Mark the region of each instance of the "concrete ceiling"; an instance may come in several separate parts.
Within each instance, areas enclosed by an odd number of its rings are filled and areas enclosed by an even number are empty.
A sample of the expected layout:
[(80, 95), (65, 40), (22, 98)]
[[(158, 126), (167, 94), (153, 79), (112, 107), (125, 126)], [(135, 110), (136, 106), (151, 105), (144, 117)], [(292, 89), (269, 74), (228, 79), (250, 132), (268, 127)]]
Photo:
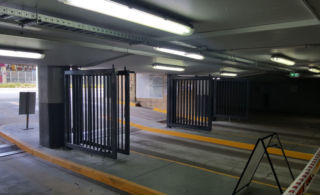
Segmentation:
[[(320, 4), (314, 0), (265, 0), (261, 1), (249, 0), (238, 1), (234, 0), (160, 0), (118, 0), (124, 3), (128, 3), (133, 6), (140, 7), (161, 15), (191, 24), (195, 29), (195, 33), (190, 36), (179, 36), (138, 25), (107, 16), (62, 4), (55, 0), (0, 0), (0, 6), (8, 7), (35, 12), (119, 31), (157, 41), (162, 44), (173, 44), (169, 41), (179, 41), (196, 46), (194, 50), (202, 52), (207, 58), (203, 61), (198, 61), (164, 54), (154, 51), (151, 46), (142, 42), (134, 43), (126, 41), (77, 33), (35, 24), (22, 28), (16, 21), (4, 18), (0, 22), (0, 46), (40, 50), (46, 52), (46, 58), (39, 61), (31, 61), (8, 58), (0, 58), (1, 63), (36, 63), (40, 65), (64, 65), (110, 67), (113, 63), (117, 66), (126, 66), (134, 71), (145, 72), (153, 71), (151, 66), (159, 57), (181, 61), (181, 65), (186, 67), (187, 73), (204, 74), (224, 70), (245, 70), (249, 72), (276, 71), (299, 71), (304, 72), (309, 64), (320, 64), (319, 45), (320, 22), (317, 17), (319, 16)], [(281, 53), (298, 61), (296, 67), (288, 67), (270, 62), (271, 53)]]

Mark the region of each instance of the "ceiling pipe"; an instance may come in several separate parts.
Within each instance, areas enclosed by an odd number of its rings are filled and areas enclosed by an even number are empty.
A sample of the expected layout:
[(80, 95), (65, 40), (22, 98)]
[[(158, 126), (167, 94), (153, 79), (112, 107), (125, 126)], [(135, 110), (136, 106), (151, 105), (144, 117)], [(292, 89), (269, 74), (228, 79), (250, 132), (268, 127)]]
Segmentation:
[(318, 20), (320, 20), (320, 16), (315, 9), (308, 1), (309, 0), (302, 0), (303, 4), (312, 15)]

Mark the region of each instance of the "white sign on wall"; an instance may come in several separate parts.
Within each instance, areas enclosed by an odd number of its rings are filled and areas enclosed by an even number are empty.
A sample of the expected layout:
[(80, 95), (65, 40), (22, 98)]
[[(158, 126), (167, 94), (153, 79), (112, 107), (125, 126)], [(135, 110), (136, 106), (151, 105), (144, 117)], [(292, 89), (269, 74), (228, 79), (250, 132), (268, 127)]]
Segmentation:
[(164, 84), (163, 75), (154, 74), (148, 73), (137, 73), (136, 76), (136, 97), (139, 98), (157, 98), (162, 99), (163, 97), (163, 86)]

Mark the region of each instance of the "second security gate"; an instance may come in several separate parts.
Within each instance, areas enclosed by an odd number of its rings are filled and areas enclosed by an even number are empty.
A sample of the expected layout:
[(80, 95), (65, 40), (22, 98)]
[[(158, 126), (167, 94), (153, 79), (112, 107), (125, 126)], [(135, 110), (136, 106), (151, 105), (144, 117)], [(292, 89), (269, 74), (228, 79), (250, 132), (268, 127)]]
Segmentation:
[(213, 88), (214, 93), (213, 98), (214, 104), (213, 113), (214, 117), (219, 117), (231, 119), (235, 118), (239, 119), (240, 118), (247, 118), (248, 114), (249, 87), (249, 81), (246, 79), (235, 79), (237, 78), (229, 79), (224, 79), (226, 78), (218, 80), (214, 80), (214, 90)]
[(168, 75), (168, 84), (167, 91), (168, 89), (167, 112), (167, 123), (168, 127), (174, 127), (172, 126), (181, 127), (197, 128), (199, 129), (210, 130), (212, 121), (212, 87), (211, 77), (183, 77), (172, 75)]
[(248, 115), (248, 96), (249, 84), (247, 80), (243, 79), (216, 79), (210, 76), (191, 77), (172, 75), (168, 75), (167, 100), (167, 127), (178, 127), (211, 130), (212, 126), (212, 120), (218, 117), (229, 118), (246, 118)]
[(116, 73), (114, 69), (102, 70), (73, 70), (65, 72), (65, 142), (67, 147), (79, 149), (94, 153), (98, 153), (113, 158), (117, 159), (117, 152), (129, 154), (130, 146), (130, 127), (129, 86), (129, 71), (120, 71)]

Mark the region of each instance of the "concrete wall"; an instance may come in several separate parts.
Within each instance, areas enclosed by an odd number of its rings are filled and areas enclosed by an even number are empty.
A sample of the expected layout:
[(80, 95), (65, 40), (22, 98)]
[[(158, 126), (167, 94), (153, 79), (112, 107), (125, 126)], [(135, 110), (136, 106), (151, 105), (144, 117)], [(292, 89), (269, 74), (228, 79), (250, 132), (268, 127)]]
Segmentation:
[(129, 80), (130, 78), (130, 102), (136, 102), (136, 77), (135, 73), (130, 73)]
[[(134, 75), (136, 79), (130, 79), (130, 86), (131, 91), (129, 92), (133, 91), (132, 86), (136, 86), (136, 90), (134, 93), (136, 102), (143, 107), (152, 108), (157, 108), (162, 110), (166, 110), (167, 100), (167, 76), (163, 74), (161, 75), (157, 74), (145, 73), (138, 73)], [(132, 101), (133, 97), (132, 93), (131, 92), (130, 96)]]

